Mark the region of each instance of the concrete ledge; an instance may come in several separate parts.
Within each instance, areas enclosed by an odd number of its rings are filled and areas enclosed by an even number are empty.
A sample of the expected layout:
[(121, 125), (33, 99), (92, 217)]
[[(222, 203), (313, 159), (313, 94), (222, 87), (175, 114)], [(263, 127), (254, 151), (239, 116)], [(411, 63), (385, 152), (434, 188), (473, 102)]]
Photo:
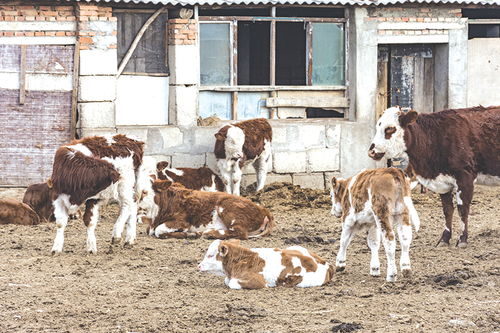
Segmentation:
[[(292, 183), (292, 176), (288, 174), (278, 174), (268, 173), (266, 179), (266, 185), (276, 182), (285, 182)], [(242, 189), (254, 183), (256, 183), (256, 176), (254, 175), (243, 175), (241, 185)]]
[(81, 128), (76, 130), (81, 137), (95, 136), (99, 136), (111, 134), (112, 135), (116, 134), (116, 129), (114, 128)]
[(324, 174), (322, 173), (312, 173), (310, 174), (293, 174), (292, 176), (294, 185), (298, 185), (303, 188), (307, 188), (324, 190), (325, 188)]

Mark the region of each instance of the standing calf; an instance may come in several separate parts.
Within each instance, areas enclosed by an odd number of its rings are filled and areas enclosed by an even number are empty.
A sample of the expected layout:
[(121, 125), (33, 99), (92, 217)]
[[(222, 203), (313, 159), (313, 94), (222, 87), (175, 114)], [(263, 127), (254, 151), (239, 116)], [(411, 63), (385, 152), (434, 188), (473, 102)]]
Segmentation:
[(332, 187), (331, 191), (332, 203), (332, 214), (338, 217), (342, 217), (343, 224), (339, 250), (336, 260), (337, 270), (344, 270), (346, 265), (346, 250), (352, 238), (357, 231), (368, 229), (368, 245), (371, 251), (370, 275), (375, 276), (380, 276), (380, 264), (378, 254), (381, 236), (387, 258), (387, 281), (395, 281), (397, 273), (395, 258), (396, 243), (395, 238), (395, 228), (397, 228), (401, 249), (400, 267), (404, 276), (409, 276), (411, 272), (409, 250), (412, 238), (412, 224), (418, 232), (420, 223), (418, 215), (412, 203), (409, 183), (402, 170), (394, 168), (385, 168), (363, 171), (352, 177), (345, 179), (332, 178)]
[(216, 140), (214, 151), (217, 163), (222, 180), (225, 186), (225, 192), (236, 195), (240, 195), (240, 185), (242, 173), (241, 169), (248, 164), (252, 163), (256, 171), (257, 183), (256, 191), (261, 190), (264, 186), (271, 154), (272, 128), (267, 120), (261, 118), (248, 120), (233, 124), (224, 126), (215, 134)]
[[(97, 250), (95, 232), (99, 214), (99, 207), (101, 202), (113, 198), (120, 202), (120, 213), (113, 229), (112, 242), (119, 242), (125, 225), (127, 225), (125, 244), (133, 244), (136, 238), (136, 221), (137, 207), (135, 199), (142, 189), (138, 179), (149, 179), (149, 175), (154, 170), (146, 170), (142, 167), (143, 159), (143, 142), (132, 139), (120, 134), (106, 137), (96, 136), (75, 140), (69, 144), (61, 147), (56, 152), (52, 176), (50, 181), (53, 192), (52, 199), (57, 228), (57, 232), (52, 249), (53, 254), (62, 252), (64, 240), (64, 231), (67, 224), (69, 214), (77, 209), (79, 205), (85, 203), (84, 223), (87, 227), (87, 251), (95, 254)], [(141, 176), (142, 169), (148, 176)]]
[(283, 250), (275, 248), (245, 248), (239, 245), (239, 240), (222, 241), (216, 240), (210, 246), (203, 260), (198, 266), (200, 271), (225, 276), (225, 284), (232, 289), (258, 289), (268, 287), (284, 286), (289, 287), (308, 287), (321, 286), (331, 281), (334, 271), (334, 267), (314, 253), (300, 246), (293, 246)]

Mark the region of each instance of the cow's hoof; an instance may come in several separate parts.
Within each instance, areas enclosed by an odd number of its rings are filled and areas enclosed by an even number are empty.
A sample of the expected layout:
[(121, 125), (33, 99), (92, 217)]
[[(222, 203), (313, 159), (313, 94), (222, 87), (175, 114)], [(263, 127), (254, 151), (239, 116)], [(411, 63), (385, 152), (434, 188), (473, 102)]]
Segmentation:
[(339, 272), (343, 272), (345, 270), (345, 266), (336, 266), (336, 271)]
[(51, 250), (51, 255), (54, 255), (52, 256), (57, 255), (59, 255), (63, 252), (59, 250)]
[(460, 240), (458, 241), (456, 246), (460, 248), (466, 248), (468, 244), (468, 243)]
[(111, 244), (119, 244), (121, 241), (121, 237), (112, 237)]
[(444, 241), (446, 240), (440, 239), (436, 245), (436, 247), (449, 247), (450, 245), (449, 240), (448, 242)]
[(381, 275), (380, 272), (380, 268), (371, 268), (370, 271), (370, 275), (373, 277), (379, 277)]
[(397, 275), (395, 274), (391, 275), (388, 275), (386, 279), (387, 282), (395, 282), (397, 278)]
[(404, 278), (411, 278), (412, 274), (412, 271), (409, 269), (404, 269), (403, 271), (402, 269), (402, 274)]

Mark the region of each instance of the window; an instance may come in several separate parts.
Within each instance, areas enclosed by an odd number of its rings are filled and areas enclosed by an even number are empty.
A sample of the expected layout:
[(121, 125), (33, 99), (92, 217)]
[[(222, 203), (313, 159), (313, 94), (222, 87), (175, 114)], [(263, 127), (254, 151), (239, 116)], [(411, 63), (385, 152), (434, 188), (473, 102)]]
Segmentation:
[(484, 8), (480, 9), (462, 9), (462, 15), (468, 18), (468, 39), (479, 38), (500, 38), (500, 9), (488, 8)]
[[(155, 19), (155, 20), (147, 29), (133, 53), (124, 70), (123, 74), (158, 74), (158, 76), (168, 76), (167, 47), (167, 25), (168, 15), (165, 12)], [(154, 10), (139, 10), (139, 11), (115, 9), (113, 12), (117, 19), (117, 37), (118, 43), (117, 47), (118, 61), (119, 65), (142, 26), (154, 12)]]
[[(332, 110), (336, 107), (346, 108), (345, 103), (328, 105), (310, 104), (302, 99), (298, 106), (287, 94), (287, 101), (280, 99), (280, 90), (302, 90), (315, 91), (340, 90), (342, 97), (346, 95), (345, 78), (345, 22), (343, 9), (335, 8), (318, 8), (276, 7), (278, 8), (230, 9), (200, 9), (200, 95), (199, 108), (201, 117), (216, 115), (223, 119), (240, 119), (259, 117), (273, 118), (272, 112), (280, 108), (301, 108), (301, 117), (331, 117), (327, 114), (343, 114), (343, 110)], [(321, 109), (327, 109), (334, 112), (321, 114)], [(297, 118), (292, 110), (291, 115), (285, 118)]]

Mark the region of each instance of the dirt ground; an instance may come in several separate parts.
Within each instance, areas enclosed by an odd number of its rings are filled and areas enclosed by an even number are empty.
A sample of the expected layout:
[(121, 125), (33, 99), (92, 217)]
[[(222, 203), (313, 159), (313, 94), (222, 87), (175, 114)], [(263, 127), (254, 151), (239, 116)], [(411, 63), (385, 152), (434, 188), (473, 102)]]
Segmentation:
[[(354, 332), (386, 331), (419, 332), (467, 331), (491, 332), (500, 330), (500, 188), (477, 186), (470, 218), (469, 246), (465, 249), (453, 247), (435, 247), (444, 222), (438, 195), (414, 193), (414, 203), (422, 221), (421, 229), (412, 244), (411, 253), (413, 276), (409, 279), (399, 278), (395, 284), (385, 283), (385, 257), (381, 251), (382, 278), (372, 278), (369, 274), (370, 254), (363, 234), (356, 236), (348, 251), (346, 272), (337, 274), (329, 285), (316, 288), (275, 288), (253, 291), (230, 290), (223, 284), (223, 278), (199, 273), (196, 268), (211, 241), (202, 239), (188, 240), (158, 240), (145, 235), (145, 225), (139, 225), (138, 243), (132, 249), (109, 245), (112, 227), (117, 214), (117, 205), (106, 206), (97, 229), (98, 255), (85, 254), (86, 233), (82, 221), (71, 221), (66, 231), (64, 253), (56, 257), (50, 254), (55, 228), (54, 223), (30, 227), (0, 224), (0, 332)], [(252, 198), (271, 208), (278, 224), (271, 237), (241, 242), (247, 247), (283, 247), (299, 244), (313, 250), (331, 262), (335, 260), (341, 228), (340, 220), (330, 215), (330, 203), (326, 192), (299, 189), (290, 185), (279, 184)], [(22, 190), (5, 190), (0, 196), (22, 197)], [(455, 215), (455, 231), (460, 227)]]

